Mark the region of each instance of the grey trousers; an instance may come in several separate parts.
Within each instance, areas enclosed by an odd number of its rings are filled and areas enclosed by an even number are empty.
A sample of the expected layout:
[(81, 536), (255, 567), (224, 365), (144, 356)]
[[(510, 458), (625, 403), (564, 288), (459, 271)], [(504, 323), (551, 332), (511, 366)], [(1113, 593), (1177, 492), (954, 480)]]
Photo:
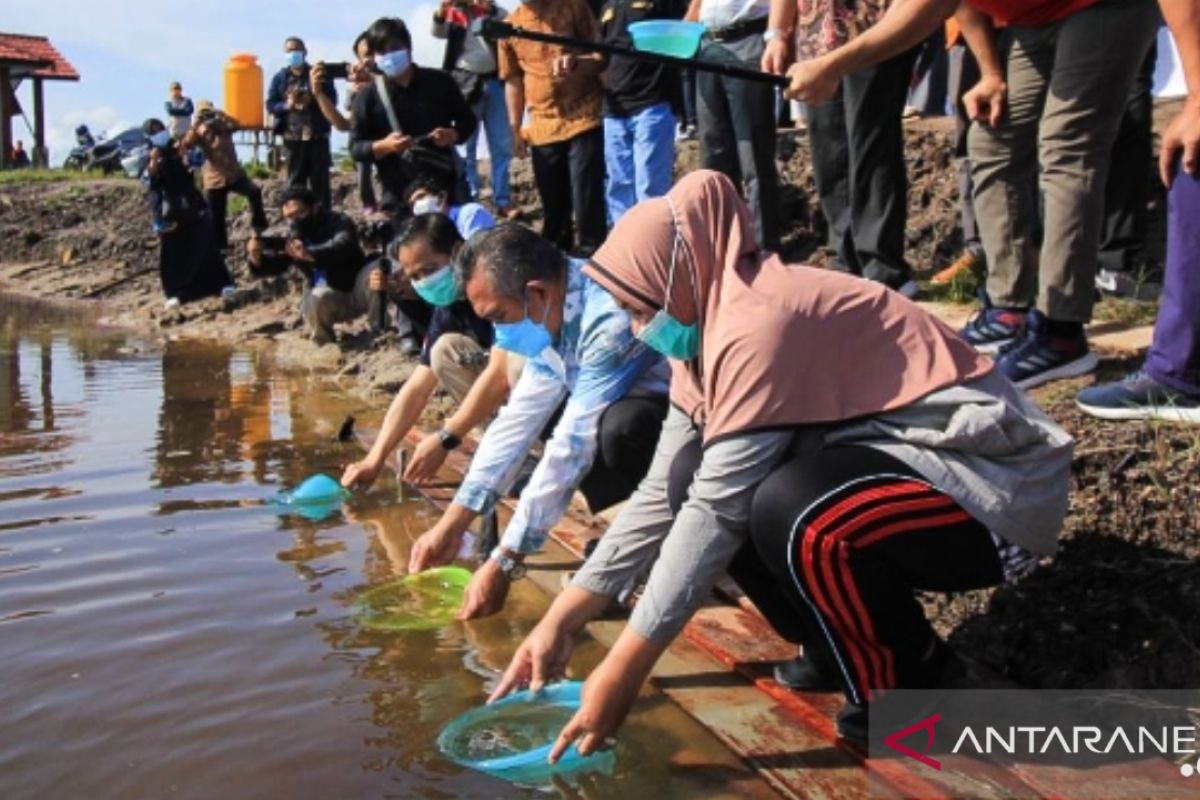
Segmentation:
[(300, 307), (301, 315), (315, 342), (325, 344), (335, 340), (333, 324), (347, 322), (359, 316), (366, 314), (370, 306), (373, 292), (369, 289), (370, 268), (359, 269), (353, 291), (347, 292), (336, 290), (328, 286), (314, 287), (306, 284), (301, 300)]
[[(701, 162), (704, 168), (720, 171), (744, 189), (746, 199), (755, 217), (756, 237), (760, 246), (777, 250), (780, 243), (779, 199), (777, 170), (775, 161), (776, 145), (775, 95), (773, 85), (734, 79), (711, 73), (697, 72), (696, 77)], [(764, 45), (760, 34), (753, 34), (734, 41), (720, 42), (706, 40), (700, 51), (700, 59), (758, 69)]]
[(904, 256), (907, 213), (907, 178), (901, 117), (917, 52), (916, 48), (875, 66), (867, 67), (844, 78), (838, 94), (827, 103), (807, 108), (814, 177), (822, 210), (829, 227), (829, 246), (836, 256), (834, 267), (898, 288), (909, 280), (912, 272)]
[[(1004, 32), (1003, 47), (1008, 94), (1006, 113), (997, 128), (973, 124), (967, 140), (975, 189), (974, 203), (988, 265), (987, 291), (996, 306), (1026, 308), (1034, 305), (1052, 320), (1080, 323), (1090, 321), (1104, 203), (1104, 190), (1113, 143), (1137, 72), (1156, 34), (1158, 12), (1153, 0), (1108, 0), (1054, 24), (1031, 28), (1013, 27)], [(1040, 166), (1038, 184), (1044, 208), (1042, 246), (1036, 246), (1037, 199), (1027, 188)]]

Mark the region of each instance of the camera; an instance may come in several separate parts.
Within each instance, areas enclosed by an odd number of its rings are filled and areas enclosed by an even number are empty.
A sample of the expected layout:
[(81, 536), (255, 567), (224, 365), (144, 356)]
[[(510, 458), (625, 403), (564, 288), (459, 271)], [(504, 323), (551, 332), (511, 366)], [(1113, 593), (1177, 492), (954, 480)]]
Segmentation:
[(324, 68), (326, 76), (331, 79), (338, 80), (344, 80), (348, 79), (350, 66), (348, 62), (341, 62), (329, 63), (321, 62)]

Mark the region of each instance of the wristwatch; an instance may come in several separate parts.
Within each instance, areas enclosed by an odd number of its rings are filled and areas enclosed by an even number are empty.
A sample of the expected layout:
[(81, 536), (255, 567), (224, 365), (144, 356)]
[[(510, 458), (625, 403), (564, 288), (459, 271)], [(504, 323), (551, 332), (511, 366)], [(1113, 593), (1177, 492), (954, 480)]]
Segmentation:
[(781, 39), (785, 36), (786, 32), (783, 28), (769, 28), (763, 32), (762, 37), (764, 43), (769, 43), (777, 39)]
[(448, 451), (452, 451), (459, 447), (462, 443), (461, 439), (443, 428), (437, 434), (443, 448)]
[(489, 559), (496, 562), (501, 571), (510, 582), (516, 581), (521, 579), (526, 576), (527, 568), (523, 563), (508, 555), (505, 552), (501, 547), (495, 547), (491, 553)]

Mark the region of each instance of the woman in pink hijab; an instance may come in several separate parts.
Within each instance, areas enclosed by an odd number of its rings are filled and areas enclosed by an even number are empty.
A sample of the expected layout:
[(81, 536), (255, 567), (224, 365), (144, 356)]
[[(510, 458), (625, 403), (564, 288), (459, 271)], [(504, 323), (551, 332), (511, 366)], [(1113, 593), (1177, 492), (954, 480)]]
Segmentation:
[(628, 310), (636, 336), (672, 359), (671, 406), (650, 471), (572, 582), (517, 651), (493, 698), (527, 682), (535, 687), (563, 674), (576, 632), (649, 571), (644, 591), (622, 636), (586, 683), (581, 709), (561, 732), (552, 761), (573, 741), (581, 754), (608, 747), (655, 662), (727, 570), (783, 637), (803, 646), (803, 656), (778, 675), (794, 688), (843, 690), (848, 702), (838, 721), (842, 736), (865, 738), (868, 703), (882, 690), (942, 686), (962, 673), (962, 666), (927, 622), (913, 592), (978, 589), (1017, 577), (1054, 552), (1067, 503), (1072, 440), (982, 356), (919, 306), (879, 284), (840, 273), (784, 263), (774, 254), (757, 249), (750, 212), (725, 176), (700, 170), (682, 179), (665, 197), (642, 202), (623, 217), (585, 270)]

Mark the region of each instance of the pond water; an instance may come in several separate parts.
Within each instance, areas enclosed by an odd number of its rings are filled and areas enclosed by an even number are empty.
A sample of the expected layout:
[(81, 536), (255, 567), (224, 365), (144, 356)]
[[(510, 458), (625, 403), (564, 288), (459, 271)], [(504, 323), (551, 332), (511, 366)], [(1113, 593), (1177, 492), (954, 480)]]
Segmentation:
[[(158, 346), (130, 335), (99, 330), (75, 313), (0, 297), (0, 709), (0, 798), (122, 798), (611, 797), (732, 797), (747, 773), (709, 733), (660, 696), (645, 696), (622, 734), (612, 775), (585, 775), (551, 788), (517, 787), (456, 766), (438, 753), (434, 741), (449, 720), (478, 704), (548, 601), (528, 581), (517, 585), (503, 616), (429, 631), (371, 631), (355, 626), (350, 606), (362, 592), (402, 574), (410, 542), (436, 518), (431, 507), (417, 501), (399, 502), (392, 475), (321, 522), (274, 514), (263, 502), (315, 471), (336, 475), (357, 451), (332, 439), (346, 412), (365, 408), (318, 379), (279, 372), (263, 355), (184, 341)], [(573, 663), (580, 677), (602, 654), (595, 644), (582, 647)]]

